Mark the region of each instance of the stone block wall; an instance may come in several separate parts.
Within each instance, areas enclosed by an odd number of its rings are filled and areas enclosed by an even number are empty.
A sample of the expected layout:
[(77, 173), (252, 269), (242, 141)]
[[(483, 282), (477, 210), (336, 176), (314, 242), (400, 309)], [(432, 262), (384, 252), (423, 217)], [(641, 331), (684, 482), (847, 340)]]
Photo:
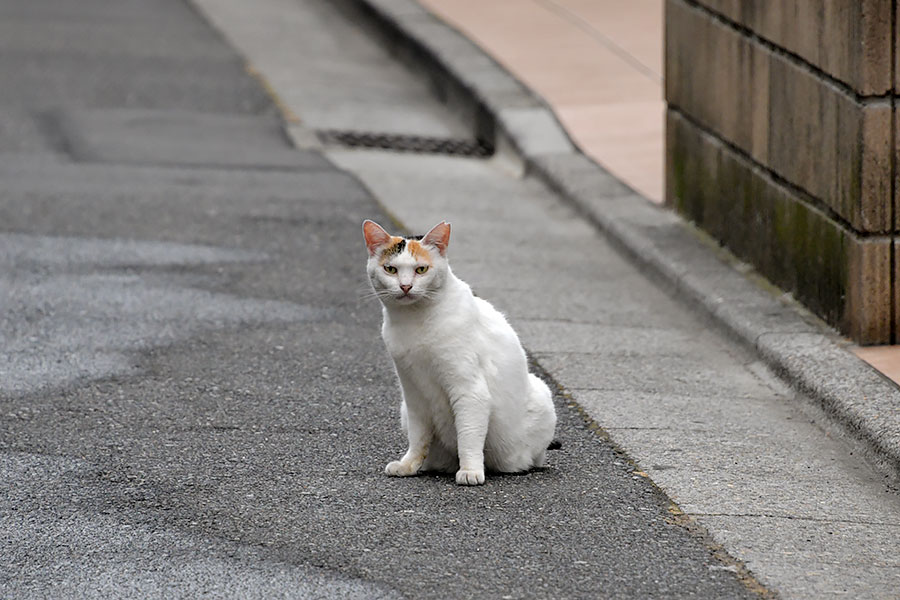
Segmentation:
[(900, 281), (894, 239), (900, 232), (900, 196), (897, 183), (898, 125), (896, 106), (900, 60), (897, 53), (898, 0), (666, 0), (667, 203), (705, 229), (772, 280), (861, 344), (894, 343), (900, 333)]

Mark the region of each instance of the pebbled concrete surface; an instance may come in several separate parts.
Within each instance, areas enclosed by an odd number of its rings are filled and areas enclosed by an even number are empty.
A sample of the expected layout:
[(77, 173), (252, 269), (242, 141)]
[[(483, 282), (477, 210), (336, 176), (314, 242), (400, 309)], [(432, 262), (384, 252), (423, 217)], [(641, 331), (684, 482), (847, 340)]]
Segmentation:
[(175, 343), (205, 330), (244, 325), (319, 320), (330, 315), (332, 310), (271, 300), (252, 301), (224, 293), (215, 293), (194, 287), (192, 277), (152, 276), (153, 271), (207, 265), (253, 262), (257, 264), (267, 262), (264, 254), (201, 246), (134, 241), (0, 234), (0, 302), (6, 309), (0, 317), (0, 361), (3, 365), (0, 393), (23, 394), (74, 384), (79, 381), (140, 374), (130, 356), (140, 351)]
[[(553, 455), (551, 468), (525, 476), (494, 477), (483, 489), (461, 490), (446, 476), (396, 480), (384, 477), (382, 467), (402, 450), (396, 383), (379, 338), (378, 305), (361, 299), (365, 292), (361, 220), (389, 218), (357, 179), (321, 160), (306, 170), (265, 170), (265, 161), (233, 168), (148, 163), (74, 162), (60, 136), (31, 109), (111, 111), (139, 108), (183, 113), (272, 114), (274, 108), (235, 55), (195, 14), (174, 0), (90, 0), (74, 9), (66, 0), (23, 3), (12, 0), (0, 4), (4, 34), (0, 73), (0, 113), (34, 114), (35, 127), (4, 148), (0, 169), (0, 322), (2, 326), (0, 412), (0, 478), (9, 484), (0, 498), (0, 596), (14, 598), (70, 597), (364, 597), (368, 598), (565, 597), (754, 597), (702, 537), (677, 524), (668, 499), (558, 395), (563, 449)], [(284, 139), (273, 135), (263, 149), (284, 150)], [(233, 142), (216, 138), (214, 151)]]
[[(329, 570), (277, 560), (258, 550), (241, 545), (160, 526), (151, 513), (123, 515), (122, 508), (111, 505), (108, 497), (96, 497), (97, 487), (77, 485), (78, 481), (105, 477), (93, 463), (61, 457), (43, 457), (30, 454), (0, 454), (0, 473), (11, 488), (0, 501), (0, 527), (5, 533), (4, 562), (8, 565), (24, 565), (21, 573), (0, 585), (7, 598), (49, 597), (62, 598), (201, 598), (224, 597), (293, 599), (331, 597), (362, 599), (394, 599), (403, 597), (389, 589), (342, 576)], [(29, 493), (37, 477), (44, 481), (40, 499)]]

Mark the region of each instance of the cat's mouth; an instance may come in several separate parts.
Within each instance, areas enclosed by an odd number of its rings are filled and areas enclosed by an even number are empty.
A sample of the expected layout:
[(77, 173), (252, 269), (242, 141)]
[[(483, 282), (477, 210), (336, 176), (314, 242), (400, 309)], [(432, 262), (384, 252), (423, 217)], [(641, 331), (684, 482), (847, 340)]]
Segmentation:
[(418, 300), (420, 296), (416, 294), (408, 293), (402, 293), (395, 296), (395, 300), (401, 303), (405, 303), (407, 304)]

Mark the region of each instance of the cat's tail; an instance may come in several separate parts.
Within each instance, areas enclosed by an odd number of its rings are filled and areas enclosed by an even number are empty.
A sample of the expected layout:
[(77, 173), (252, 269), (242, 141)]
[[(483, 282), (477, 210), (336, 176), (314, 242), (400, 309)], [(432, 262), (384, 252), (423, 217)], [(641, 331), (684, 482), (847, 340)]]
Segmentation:
[(550, 443), (547, 448), (549, 450), (557, 450), (561, 448), (562, 444), (560, 440), (558, 439), (553, 439)]

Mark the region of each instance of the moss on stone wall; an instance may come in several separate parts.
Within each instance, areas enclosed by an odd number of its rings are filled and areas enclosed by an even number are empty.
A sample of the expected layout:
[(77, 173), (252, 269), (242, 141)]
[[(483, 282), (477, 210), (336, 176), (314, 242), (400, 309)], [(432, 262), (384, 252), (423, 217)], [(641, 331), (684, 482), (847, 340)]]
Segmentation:
[(890, 337), (890, 325), (867, 323), (870, 316), (858, 309), (851, 315), (847, 306), (851, 285), (872, 285), (873, 295), (865, 301), (889, 301), (889, 272), (853, 273), (853, 268), (870, 269), (867, 262), (856, 259), (873, 243), (859, 238), (794, 192), (780, 185), (753, 163), (731, 150), (715, 138), (699, 130), (671, 109), (667, 119), (667, 154), (668, 204), (716, 238), (740, 258), (752, 264), (776, 285), (788, 291), (824, 319), (847, 333), (865, 332), (862, 343), (885, 343)]

